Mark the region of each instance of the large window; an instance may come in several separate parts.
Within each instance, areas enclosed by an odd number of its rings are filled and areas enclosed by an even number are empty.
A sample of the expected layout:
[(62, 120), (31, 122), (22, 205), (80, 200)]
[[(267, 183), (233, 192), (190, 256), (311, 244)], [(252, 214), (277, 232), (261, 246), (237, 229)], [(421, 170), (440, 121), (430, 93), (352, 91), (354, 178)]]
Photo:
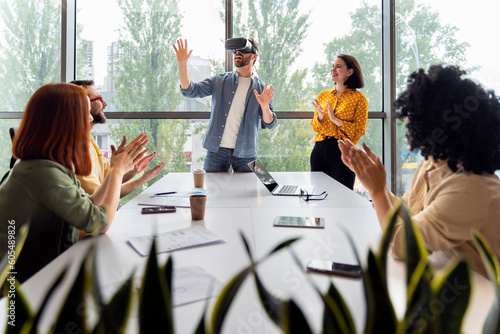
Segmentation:
[[(210, 110), (210, 98), (188, 99), (182, 97), (178, 88), (177, 62), (172, 47), (178, 37), (186, 38), (193, 53), (187, 65), (191, 81), (198, 81), (225, 70), (224, 29), (231, 19), (226, 19), (223, 1), (166, 1), (155, 7), (145, 5), (138, 7), (134, 1), (90, 1), (78, 2), (77, 19), (79, 30), (77, 45), (86, 47), (89, 52), (81, 52), (87, 65), (78, 72), (78, 79), (92, 79), (108, 104), (107, 112), (152, 112), (165, 114), (172, 111), (189, 112), (204, 112)], [(341, 9), (343, 15), (338, 15), (342, 23), (337, 30), (331, 30), (328, 18), (333, 11), (340, 12), (331, 2), (281, 1), (233, 1), (233, 36), (255, 37), (260, 47), (259, 57), (254, 70), (261, 79), (272, 84), (275, 92), (274, 110), (282, 112), (312, 111), (312, 101), (321, 90), (333, 87), (329, 70), (339, 53), (353, 54), (365, 70), (366, 86), (363, 90), (369, 99), (371, 110), (381, 111), (381, 6), (379, 0), (372, 0), (368, 2), (356, 1)], [(120, 119), (121, 115), (105, 124), (94, 127), (93, 134), (102, 138), (108, 134), (110, 143), (117, 143), (124, 134), (131, 138), (141, 130), (152, 138), (151, 149), (159, 152), (157, 160), (171, 160), (175, 157), (187, 157), (183, 164), (179, 161), (171, 166), (177, 172), (201, 167), (206, 153), (200, 143), (208, 124), (206, 120), (164, 122), (158, 119), (140, 120)], [(265, 160), (271, 170), (308, 170), (314, 135), (308, 119), (281, 119), (275, 129), (260, 132), (259, 157)], [(381, 121), (372, 120), (365, 140), (370, 140), (376, 152), (381, 152), (382, 142)], [(184, 131), (186, 139), (182, 145), (166, 147)], [(363, 25), (353, 25), (357, 20), (378, 27), (366, 33)], [(114, 12), (113, 18), (107, 18), (109, 12)], [(96, 13), (95, 6), (103, 9)]]
[(22, 111), (33, 92), (42, 85), (49, 82), (60, 81), (61, 55), (61, 4), (57, 1), (18, 1), (0, 0), (0, 112)]
[(358, 1), (351, 1), (340, 4), (330, 1), (310, 1), (234, 0), (234, 36), (250, 36), (256, 38), (260, 46), (260, 54), (256, 66), (256, 71), (263, 80), (272, 84), (276, 95), (275, 110), (282, 111), (312, 111), (312, 102), (319, 92), (334, 85), (331, 79), (330, 70), (338, 54), (351, 54), (358, 60), (365, 76), (366, 87), (362, 90), (367, 96), (370, 103), (370, 111), (381, 111), (381, 101), (382, 91), (381, 87), (382, 43), (382, 16), (380, 0)]
[[(359, 0), (341, 3), (322, 0), (167, 0), (163, 1), (135, 0), (64, 0), (75, 13), (63, 20), (60, 15), (68, 12), (60, 0), (0, 0), (0, 86), (0, 173), (5, 173), (10, 157), (10, 140), (7, 128), (18, 123), (30, 95), (43, 83), (74, 79), (92, 79), (107, 103), (108, 123), (94, 127), (92, 133), (103, 145), (103, 152), (109, 155), (109, 146), (118, 143), (123, 135), (133, 139), (139, 132), (146, 132), (151, 139), (150, 148), (158, 152), (156, 163), (161, 159), (168, 162), (168, 171), (185, 171), (202, 166), (206, 152), (200, 145), (208, 124), (211, 99), (184, 99), (179, 92), (177, 62), (172, 46), (178, 38), (186, 38), (193, 53), (188, 64), (189, 75), (193, 81), (201, 80), (215, 73), (231, 69), (230, 62), (225, 63), (224, 39), (228, 36), (256, 37), (261, 49), (254, 73), (273, 86), (275, 91), (274, 108), (280, 120), (275, 129), (261, 131), (259, 135), (259, 154), (273, 170), (307, 170), (314, 134), (309, 124), (313, 109), (312, 101), (320, 91), (333, 86), (329, 73), (336, 56), (343, 52), (357, 57), (364, 74), (365, 86), (361, 91), (368, 97), (370, 112), (367, 134), (360, 140), (367, 142), (377, 154), (388, 157), (388, 147), (396, 151), (393, 167), (387, 162), (387, 169), (396, 175), (395, 191), (400, 194), (407, 188), (420, 157), (408, 150), (404, 137), (405, 129), (401, 122), (396, 127), (396, 141), (388, 143), (383, 141), (393, 131), (386, 117), (389, 113), (387, 77), (393, 76), (397, 93), (404, 89), (406, 78), (414, 69), (436, 63), (460, 64), (487, 87), (500, 91), (499, 69), (495, 65), (489, 33), (498, 30), (494, 15), (500, 7), (496, 0), (479, 0), (471, 4), (463, 4), (460, 13), (448, 10), (455, 4), (451, 1), (409, 0)], [(391, 55), (387, 31), (391, 18), (395, 24), (396, 72), (388, 71), (385, 60)], [(75, 38), (74, 48), (60, 38), (65, 31)], [(387, 9), (392, 1), (397, 5), (394, 14)], [(73, 68), (64, 70), (64, 64), (72, 64)]]
[[(498, 31), (499, 26), (497, 16), (500, 5), (499, 1), (481, 0), (473, 2), (460, 2), (460, 11), (450, 10), (456, 3), (451, 1), (411, 0), (397, 0), (395, 17), (396, 29), (396, 58), (397, 62), (396, 81), (396, 89), (397, 93), (401, 92), (405, 87), (407, 76), (418, 68), (427, 68), (432, 64), (457, 65), (467, 71), (469, 76), (482, 84), (487, 88), (500, 92), (500, 70), (497, 57), (489, 50), (495, 47), (494, 40), (488, 37), (491, 32)], [(423, 159), (418, 152), (410, 152), (406, 140), (406, 129), (402, 121), (398, 122), (397, 129), (397, 192), (401, 193), (408, 189), (417, 165)]]
[[(8, 170), (11, 154), (11, 142), (9, 134), (9, 128), (19, 124), (20, 115), (15, 117), (15, 112), (22, 112), (29, 98), (38, 87), (49, 82), (60, 81), (61, 75), (61, 4), (57, 1), (20, 1), (0, 0), (0, 113), (4, 114), (0, 120), (0, 174), (2, 175)], [(6, 119), (11, 117), (18, 119)]]

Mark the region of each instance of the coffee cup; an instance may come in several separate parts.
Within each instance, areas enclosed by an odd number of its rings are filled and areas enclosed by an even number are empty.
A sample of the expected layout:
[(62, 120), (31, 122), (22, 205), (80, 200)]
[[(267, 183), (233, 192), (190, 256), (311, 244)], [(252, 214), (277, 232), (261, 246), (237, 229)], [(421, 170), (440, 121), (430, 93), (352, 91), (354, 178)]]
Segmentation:
[(192, 220), (200, 220), (204, 219), (205, 208), (207, 199), (206, 195), (202, 195), (198, 194), (196, 195), (191, 195), (190, 198), (190, 203)]
[(204, 187), (204, 183), (205, 171), (202, 169), (196, 169), (192, 171), (194, 172), (193, 173), (194, 187), (202, 189)]

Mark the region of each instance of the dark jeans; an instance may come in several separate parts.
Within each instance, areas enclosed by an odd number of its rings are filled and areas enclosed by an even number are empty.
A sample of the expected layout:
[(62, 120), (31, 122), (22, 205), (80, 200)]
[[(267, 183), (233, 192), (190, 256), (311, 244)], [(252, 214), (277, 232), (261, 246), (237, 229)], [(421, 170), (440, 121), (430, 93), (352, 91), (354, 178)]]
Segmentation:
[(205, 159), (204, 168), (206, 172), (230, 172), (231, 164), (234, 172), (250, 172), (252, 171), (247, 164), (257, 159), (256, 157), (248, 158), (241, 158), (233, 156), (234, 149), (224, 148), (219, 148), (218, 152), (214, 152), (208, 151)]
[(350, 170), (341, 160), (341, 152), (338, 146), (337, 138), (332, 137), (327, 137), (322, 141), (316, 142), (310, 157), (311, 171), (322, 171), (342, 184), (352, 190), (354, 186), (355, 178), (355, 173)]

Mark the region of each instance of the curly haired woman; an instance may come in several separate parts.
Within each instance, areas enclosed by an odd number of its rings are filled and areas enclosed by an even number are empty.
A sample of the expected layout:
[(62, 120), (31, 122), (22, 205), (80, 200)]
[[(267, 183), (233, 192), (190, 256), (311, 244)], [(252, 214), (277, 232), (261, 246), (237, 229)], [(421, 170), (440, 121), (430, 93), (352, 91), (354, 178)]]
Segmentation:
[[(474, 268), (484, 275), (485, 271), (482, 262), (473, 242), (474, 233), (478, 231), (486, 238), (496, 256), (500, 258), (500, 180), (494, 173), (500, 166), (500, 107), (499, 102), (492, 91), (487, 92), (481, 86), (469, 79), (462, 78), (465, 72), (454, 66), (445, 67), (438, 65), (430, 67), (427, 74), (422, 68), (410, 75), (407, 89), (398, 98), (395, 104), (400, 110), (400, 117), (406, 120), (408, 132), (407, 137), (412, 150), (420, 150), (425, 159), (417, 169), (410, 189), (402, 198), (411, 210), (417, 227), (429, 252), (441, 251), (449, 256), (468, 259)], [(344, 163), (352, 169), (369, 192), (380, 223), (384, 227), (387, 215), (397, 199), (385, 186), (386, 175), (383, 165), (368, 147), (364, 145), (365, 151), (355, 148), (351, 142), (339, 143)], [(393, 239), (392, 255), (397, 259), (404, 258), (404, 227), (398, 222)]]

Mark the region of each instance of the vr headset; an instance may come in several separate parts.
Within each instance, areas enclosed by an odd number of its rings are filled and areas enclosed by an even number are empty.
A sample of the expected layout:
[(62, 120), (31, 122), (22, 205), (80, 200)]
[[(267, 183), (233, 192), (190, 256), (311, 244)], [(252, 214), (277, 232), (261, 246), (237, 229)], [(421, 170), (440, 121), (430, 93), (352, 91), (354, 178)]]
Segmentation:
[(251, 53), (258, 54), (257, 50), (255, 48), (249, 40), (245, 38), (231, 38), (226, 40), (225, 45), (225, 49), (230, 52), (234, 54), (238, 51), (242, 52), (243, 53)]

